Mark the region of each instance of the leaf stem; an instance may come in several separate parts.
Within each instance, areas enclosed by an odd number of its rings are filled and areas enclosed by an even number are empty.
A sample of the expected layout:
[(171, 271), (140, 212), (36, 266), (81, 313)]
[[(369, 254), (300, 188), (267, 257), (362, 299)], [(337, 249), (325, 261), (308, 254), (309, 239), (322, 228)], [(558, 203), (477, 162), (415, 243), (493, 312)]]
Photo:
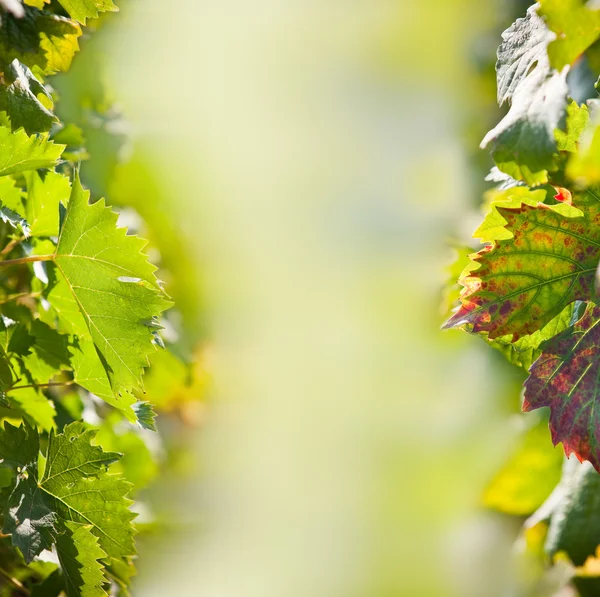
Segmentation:
[(5, 255), (9, 253), (10, 253), (15, 246), (24, 240), (24, 238), (18, 238), (12, 240), (0, 251), (0, 255)]
[(0, 267), (7, 266), (16, 265), (34, 262), (45, 261), (49, 261), (55, 258), (55, 254), (49, 255), (36, 255), (8, 260), (0, 261)]
[(30, 592), (20, 581), (12, 576), (2, 568), (0, 566), (0, 575), (4, 577), (8, 582), (12, 586), (25, 595), (29, 596)]
[(73, 380), (62, 382), (53, 382), (37, 384), (32, 384), (17, 386), (7, 389), (6, 392), (10, 392), (15, 390), (33, 388), (38, 389), (38, 388), (61, 387), (73, 385), (76, 382)]

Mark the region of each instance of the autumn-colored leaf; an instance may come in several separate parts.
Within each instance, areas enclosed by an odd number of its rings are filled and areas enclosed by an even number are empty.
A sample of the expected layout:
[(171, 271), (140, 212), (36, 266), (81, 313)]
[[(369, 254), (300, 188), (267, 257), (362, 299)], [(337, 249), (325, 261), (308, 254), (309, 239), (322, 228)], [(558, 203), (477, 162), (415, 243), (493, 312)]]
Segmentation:
[(548, 341), (543, 347), (543, 353), (530, 369), (530, 376), (525, 383), (523, 410), (528, 411), (547, 406), (550, 407), (550, 428), (554, 444), (562, 442), (567, 455), (574, 453), (579, 460), (589, 460), (596, 469), (600, 471), (600, 306), (590, 304), (581, 319), (571, 327)]
[(476, 264), (471, 271), (467, 270), (461, 280), (464, 288), (461, 294), (461, 306), (446, 324), (447, 328), (467, 325), (470, 332), (487, 332), (489, 339), (510, 335), (515, 340), (542, 328), (574, 300), (591, 300), (594, 296), (594, 276), (600, 257), (600, 201), (591, 192), (572, 197), (572, 205), (562, 203), (551, 205), (532, 201), (531, 197), (519, 196), (520, 204), (509, 203), (494, 205), (476, 235), (491, 243), (470, 258)]

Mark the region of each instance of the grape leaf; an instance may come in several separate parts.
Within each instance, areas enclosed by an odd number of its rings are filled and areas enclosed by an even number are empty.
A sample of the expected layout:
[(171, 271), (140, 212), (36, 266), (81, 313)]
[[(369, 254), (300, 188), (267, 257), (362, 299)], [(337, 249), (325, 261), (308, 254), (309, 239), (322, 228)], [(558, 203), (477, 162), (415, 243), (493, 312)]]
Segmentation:
[(492, 155), (499, 169), (516, 180), (523, 180), (531, 186), (547, 183), (549, 171), (556, 169), (556, 162), (554, 156), (556, 150), (555, 129), (564, 129), (568, 89), (565, 71), (546, 76), (541, 69), (536, 68), (517, 88), (513, 95), (510, 110), (497, 126), (488, 132), (481, 143), (481, 148), (490, 147)]
[(550, 30), (556, 34), (556, 39), (548, 45), (548, 57), (552, 66), (560, 71), (564, 66), (572, 64), (583, 52), (597, 40), (600, 35), (600, 10), (589, 8), (584, 0), (539, 0), (540, 6), (539, 13), (545, 20)]
[[(513, 340), (541, 329), (573, 301), (591, 299), (594, 295), (594, 276), (600, 256), (600, 201), (589, 192), (573, 198), (573, 205), (559, 204), (551, 206), (541, 203), (534, 205), (523, 197), (518, 197), (523, 204), (519, 207), (502, 207), (495, 205), (484, 223), (484, 232), (479, 235), (492, 243), (470, 258), (479, 268), (465, 272), (461, 280), (464, 288), (461, 294), (461, 306), (446, 324), (447, 328), (468, 324), (474, 332), (487, 332), (490, 339), (511, 335)], [(503, 227), (496, 226), (499, 216), (505, 223)]]
[(43, 178), (38, 172), (32, 171), (26, 175), (27, 185), (26, 217), (31, 226), (31, 235), (35, 237), (51, 237), (58, 236), (59, 230), (59, 207), (60, 203), (66, 204), (70, 195), (70, 184), (68, 178), (56, 172), (46, 172)]
[(52, 533), (56, 531), (55, 525), (57, 521), (57, 515), (50, 510), (43, 499), (43, 495), (38, 486), (37, 480), (33, 475), (26, 473), (18, 473), (15, 487), (6, 505), (5, 514), (5, 521), (3, 532), (11, 535), (13, 545), (19, 548), (26, 562), (30, 563), (42, 550), (51, 548), (52, 541)]
[(54, 166), (62, 153), (64, 146), (56, 144), (48, 140), (47, 134), (28, 136), (22, 129), (12, 132), (9, 128), (0, 126), (0, 176), (42, 168), (49, 168)]
[(525, 383), (523, 409), (527, 411), (546, 406), (550, 407), (550, 427), (554, 444), (562, 442), (567, 455), (574, 453), (580, 459), (588, 460), (600, 471), (600, 408), (596, 408), (600, 395), (600, 307), (589, 305), (581, 319), (570, 328), (546, 342), (542, 347), (543, 353), (531, 368), (529, 377)]
[(87, 18), (96, 18), (100, 12), (111, 11), (118, 11), (117, 6), (110, 0), (59, 0), (60, 4), (62, 5), (72, 18), (85, 25)]
[(14, 228), (20, 231), (23, 235), (26, 238), (30, 236), (30, 228), (28, 222), (22, 217), (17, 213), (12, 210), (6, 206), (0, 201), (0, 218), (3, 222), (7, 223)]
[[(128, 509), (131, 502), (126, 497), (132, 486), (119, 476), (106, 473), (107, 467), (119, 458), (120, 454), (103, 451), (101, 447), (90, 444), (97, 432), (78, 422), (66, 426), (61, 434), (50, 432), (46, 454), (46, 463), (42, 478), (38, 480), (38, 466), (39, 438), (36, 430), (23, 423), (18, 429), (6, 423), (4, 431), (0, 432), (0, 454), (2, 463), (20, 474), (35, 479), (36, 499), (41, 501), (53, 514), (52, 520), (38, 515), (36, 526), (28, 525), (29, 534), (60, 533), (68, 531), (67, 523), (89, 526), (92, 534), (98, 539), (98, 544), (107, 557), (118, 559), (134, 555), (132, 519), (136, 516)], [(17, 503), (30, 498), (31, 488), (16, 483), (11, 503)], [(33, 546), (43, 544), (43, 538), (31, 536), (28, 545), (30, 556), (35, 550)]]
[(134, 555), (133, 529), (130, 523), (135, 516), (129, 509), (130, 501), (125, 496), (129, 493), (131, 485), (118, 476), (105, 473), (104, 468), (119, 458), (120, 454), (103, 452), (102, 448), (89, 444), (96, 434), (96, 430), (88, 429), (81, 423), (73, 423), (65, 427), (62, 434), (56, 434), (51, 430), (47, 452), (47, 464), (40, 485), (53, 509), (61, 519), (92, 526), (92, 533), (98, 538), (100, 547), (111, 557), (118, 558)]
[(498, 59), (496, 64), (497, 82), (497, 93), (499, 106), (512, 97), (517, 88), (533, 70), (543, 71), (543, 76), (549, 75), (550, 67), (547, 56), (547, 45), (554, 37), (537, 13), (537, 4), (529, 8), (525, 17), (518, 19), (506, 30), (502, 34), (502, 43), (498, 50)]
[[(92, 340), (98, 356), (105, 370), (113, 394), (141, 388), (141, 375), (144, 367), (148, 367), (148, 355), (153, 351), (151, 321), (170, 305), (154, 276), (155, 267), (149, 263), (142, 251), (146, 242), (136, 237), (127, 235), (125, 229), (116, 227), (117, 215), (106, 207), (103, 200), (92, 205), (88, 204), (89, 192), (84, 192), (76, 177), (60, 234), (54, 261), (58, 269), (57, 278), (65, 282), (85, 322), (87, 332), (78, 324), (78, 333), (83, 344), (88, 340)], [(63, 292), (60, 298), (66, 300)]]
[(98, 540), (91, 532), (92, 526), (65, 522), (66, 531), (57, 538), (57, 551), (64, 577), (66, 592), (68, 597), (108, 597), (103, 587), (106, 580), (101, 560), (106, 557), (106, 553), (98, 546)]
[(81, 28), (75, 21), (28, 6), (25, 10), (25, 15), (21, 18), (16, 18), (9, 14), (2, 16), (2, 35), (0, 35), (0, 67), (5, 68), (16, 59), (30, 68), (34, 73), (45, 75), (67, 70), (70, 66), (73, 56), (79, 49), (78, 38), (81, 34)]
[(152, 404), (146, 401), (138, 401), (133, 405), (133, 409), (136, 415), (138, 422), (142, 428), (153, 431), (157, 431), (155, 424), (156, 413), (154, 412)]
[(0, 109), (6, 112), (10, 119), (12, 129), (24, 128), (28, 134), (50, 130), (53, 123), (58, 121), (57, 117), (38, 99), (39, 94), (46, 98), (46, 103), (52, 104), (51, 96), (41, 83), (35, 77), (29, 68), (15, 59), (0, 76)]
[(570, 461), (565, 468), (560, 484), (561, 494), (553, 508), (544, 548), (551, 556), (561, 551), (566, 552), (570, 559), (577, 565), (582, 565), (589, 555), (594, 555), (600, 534), (600, 477), (588, 463), (581, 464), (576, 461)]

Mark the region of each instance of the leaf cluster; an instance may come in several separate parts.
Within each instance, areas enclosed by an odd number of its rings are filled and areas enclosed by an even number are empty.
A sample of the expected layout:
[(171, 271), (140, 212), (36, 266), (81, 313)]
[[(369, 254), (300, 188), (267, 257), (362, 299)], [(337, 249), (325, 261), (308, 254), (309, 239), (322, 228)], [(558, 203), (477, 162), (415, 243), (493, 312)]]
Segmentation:
[[(144, 400), (143, 374), (165, 345), (160, 336), (161, 316), (172, 305), (144, 251), (148, 242), (128, 232), (104, 199), (94, 200), (79, 179), (79, 161), (89, 157), (81, 129), (73, 123), (61, 122), (55, 112), (56, 97), (51, 76), (69, 69), (87, 27), (104, 13), (118, 10), (112, 0), (0, 0), (0, 525), (0, 575), (8, 584), (0, 587), (0, 596), (22, 591), (34, 595), (99, 596), (113, 594), (127, 595), (135, 555), (132, 501), (128, 496), (150, 481), (157, 470), (143, 437), (155, 429), (153, 405)], [(165, 357), (184, 367), (174, 355)]]
[[(496, 165), (487, 180), (497, 184), (485, 197), (486, 215), (474, 235), (484, 246), (470, 256), (458, 279), (462, 287), (457, 308), (444, 327), (458, 327), (479, 336), (527, 372), (522, 405), (525, 412), (548, 406), (552, 444), (562, 443), (566, 455), (591, 464), (565, 473), (550, 505), (540, 506), (559, 476), (556, 459), (542, 449), (544, 421), (523, 436), (522, 445), (488, 489), (485, 500), (488, 505), (514, 514), (529, 514), (538, 507), (542, 508), (525, 530), (525, 539), (544, 521), (545, 553), (553, 558), (564, 551), (575, 566), (583, 566), (600, 541), (596, 533), (600, 513), (595, 502), (600, 464), (600, 101), (594, 85), (600, 77), (600, 6), (583, 0), (540, 0), (502, 34), (496, 65), (498, 103), (510, 105), (504, 118), (483, 138), (482, 147), (489, 149)], [(518, 480), (528, 469), (532, 477), (528, 485)], [(587, 575), (591, 568), (573, 572), (577, 578)], [(565, 526), (570, 515), (579, 527)], [(582, 523), (578, 517), (585, 510), (587, 518)]]

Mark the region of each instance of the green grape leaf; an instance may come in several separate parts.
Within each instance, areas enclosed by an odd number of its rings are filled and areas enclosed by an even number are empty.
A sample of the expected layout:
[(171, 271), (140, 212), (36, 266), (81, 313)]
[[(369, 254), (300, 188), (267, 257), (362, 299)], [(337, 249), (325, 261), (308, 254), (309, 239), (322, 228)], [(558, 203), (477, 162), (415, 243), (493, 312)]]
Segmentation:
[(157, 431), (155, 423), (156, 413), (154, 412), (152, 404), (146, 401), (138, 401), (133, 405), (133, 409), (136, 415), (138, 422), (142, 428), (153, 431)]
[(0, 219), (22, 233), (25, 238), (28, 238), (30, 235), (30, 228), (28, 222), (22, 217), (17, 213), (12, 210), (0, 202)]
[[(155, 267), (149, 263), (142, 251), (146, 242), (137, 237), (127, 235), (126, 229), (116, 227), (117, 215), (106, 207), (103, 200), (93, 204), (88, 204), (89, 192), (85, 193), (76, 177), (60, 234), (54, 261), (57, 267), (57, 279), (65, 282), (85, 322), (87, 331), (83, 331), (81, 323), (77, 323), (77, 330), (84, 349), (86, 340), (91, 340), (106, 372), (111, 389), (114, 394), (141, 388), (142, 369), (148, 366), (148, 355), (153, 351), (151, 321), (170, 305), (154, 276)], [(74, 310), (72, 301), (68, 309)], [(62, 291), (63, 304), (66, 299)]]
[(118, 476), (105, 473), (101, 470), (121, 456), (115, 453), (104, 453), (100, 447), (89, 445), (90, 440), (95, 436), (95, 431), (85, 430), (81, 423), (74, 423), (65, 427), (63, 434), (58, 435), (51, 432), (48, 447), (46, 468), (40, 486), (44, 491), (50, 504), (61, 520), (67, 520), (91, 526), (92, 533), (97, 537), (101, 548), (111, 557), (118, 558), (134, 555), (133, 529), (131, 523), (135, 515), (128, 509), (131, 502), (126, 497), (132, 485)]
[(600, 396), (600, 307), (589, 304), (582, 318), (571, 327), (548, 341), (542, 347), (542, 354), (530, 369), (530, 375), (525, 383), (523, 410), (528, 411), (543, 407), (550, 407), (550, 427), (554, 444), (562, 442), (566, 455), (573, 453), (581, 460), (589, 460), (595, 468), (600, 471), (600, 408), (596, 409)]
[(5, 516), (5, 522), (3, 532), (11, 535), (13, 545), (19, 548), (26, 562), (30, 563), (42, 550), (51, 548), (52, 542), (52, 533), (56, 531), (57, 515), (49, 509), (44, 500), (36, 478), (27, 472), (19, 475), (14, 489), (6, 505)]
[(548, 423), (542, 418), (523, 432), (517, 439), (506, 462), (488, 485), (483, 496), (483, 504), (488, 508), (513, 515), (528, 515), (538, 509), (548, 497), (560, 480), (563, 460), (562, 451), (553, 448), (549, 441)]
[(33, 74), (29, 68), (15, 59), (0, 77), (0, 110), (5, 111), (10, 119), (12, 129), (15, 130), (22, 127), (29, 134), (38, 132), (49, 131), (53, 123), (58, 121), (57, 117), (38, 99), (40, 95), (44, 97), (47, 104), (52, 105), (52, 97), (44, 87)]
[(553, 33), (549, 31), (544, 22), (537, 14), (537, 4), (529, 8), (525, 17), (518, 19), (506, 30), (502, 34), (502, 43), (498, 50), (498, 59), (496, 64), (498, 101), (499, 105), (512, 98), (517, 88), (531, 73), (535, 69), (538, 75), (543, 71), (543, 76), (547, 76), (550, 72), (550, 67), (547, 56), (547, 45), (554, 37)]
[[(120, 559), (135, 555), (132, 520), (136, 515), (129, 510), (131, 501), (126, 498), (132, 486), (119, 476), (107, 473), (107, 467), (119, 459), (120, 453), (104, 452), (102, 448), (91, 444), (97, 433), (80, 422), (75, 422), (64, 427), (61, 435), (50, 430), (43, 474), (38, 479), (38, 465), (39, 439), (36, 431), (25, 423), (18, 428), (5, 423), (5, 430), (0, 433), (0, 454), (3, 466), (8, 466), (24, 478), (34, 478), (36, 494), (30, 499), (41, 500), (53, 515), (52, 520), (38, 515), (36, 527), (30, 524), (28, 528), (38, 533), (45, 531), (59, 535), (69, 530), (68, 524), (85, 525), (97, 539), (100, 548), (109, 558)], [(21, 503), (29, 498), (29, 486), (16, 483), (11, 503)], [(29, 546), (41, 545), (44, 540), (38, 538), (37, 543), (32, 539)], [(34, 547), (29, 547), (30, 553), (36, 556)]]
[[(484, 232), (479, 236), (492, 243), (471, 257), (475, 265), (460, 280), (464, 287), (461, 296), (461, 306), (446, 324), (447, 328), (467, 324), (472, 332), (486, 332), (490, 339), (510, 335), (513, 341), (543, 328), (569, 304), (577, 300), (590, 300), (594, 295), (594, 278), (600, 255), (600, 201), (590, 192), (573, 197), (573, 205), (559, 204), (550, 206), (542, 203), (536, 205), (520, 196), (521, 207), (493, 205)], [(503, 227), (497, 227), (498, 217), (505, 222)]]
[(31, 235), (35, 237), (56, 237), (59, 233), (59, 203), (67, 204), (71, 190), (69, 179), (61, 174), (54, 172), (46, 172), (43, 178), (38, 172), (32, 171), (26, 175), (27, 187), (26, 217), (31, 226)]
[(577, 152), (579, 140), (589, 121), (589, 111), (586, 105), (581, 106), (573, 100), (567, 107), (566, 128), (566, 132), (557, 129), (555, 132), (558, 150), (573, 153)]
[(532, 186), (546, 183), (548, 179), (548, 172), (556, 169), (556, 161), (554, 155), (557, 150), (554, 130), (564, 128), (565, 123), (568, 88), (566, 80), (566, 71), (545, 76), (543, 69), (535, 68), (533, 72), (520, 83), (513, 95), (510, 110), (495, 128), (488, 132), (481, 144), (481, 148), (489, 147), (498, 168), (516, 180), (522, 180)]
[(57, 538), (57, 551), (64, 578), (67, 597), (109, 597), (103, 587), (106, 582), (103, 566), (101, 560), (105, 558), (106, 554), (99, 546), (97, 537), (91, 531), (92, 527), (87, 525), (65, 522), (66, 531)]
[(36, 74), (46, 75), (68, 70), (74, 55), (79, 50), (78, 39), (81, 34), (81, 28), (75, 21), (29, 6), (25, 8), (25, 14), (21, 19), (9, 14), (2, 16), (2, 35), (0, 35), (0, 68), (4, 69), (16, 59), (27, 66)]
[(12, 132), (9, 128), (0, 126), (0, 176), (42, 168), (50, 168), (55, 166), (65, 146), (55, 144), (48, 140), (47, 134), (43, 134), (28, 136), (22, 129)]
[(559, 486), (560, 492), (559, 499), (555, 503), (551, 513), (549, 526), (544, 548), (551, 556), (559, 552), (565, 552), (575, 565), (583, 565), (587, 557), (595, 553), (600, 533), (600, 475), (587, 463), (581, 464), (575, 460), (568, 461)]
[(590, 46), (600, 37), (600, 10), (588, 7), (585, 0), (539, 0), (540, 7), (538, 12), (545, 21), (549, 29), (556, 34), (556, 39), (548, 45), (548, 56), (551, 66), (559, 70), (572, 63)]
[(99, 13), (107, 11), (118, 11), (117, 6), (110, 0), (59, 0), (60, 4), (62, 5), (72, 18), (85, 25), (87, 18), (97, 18)]

